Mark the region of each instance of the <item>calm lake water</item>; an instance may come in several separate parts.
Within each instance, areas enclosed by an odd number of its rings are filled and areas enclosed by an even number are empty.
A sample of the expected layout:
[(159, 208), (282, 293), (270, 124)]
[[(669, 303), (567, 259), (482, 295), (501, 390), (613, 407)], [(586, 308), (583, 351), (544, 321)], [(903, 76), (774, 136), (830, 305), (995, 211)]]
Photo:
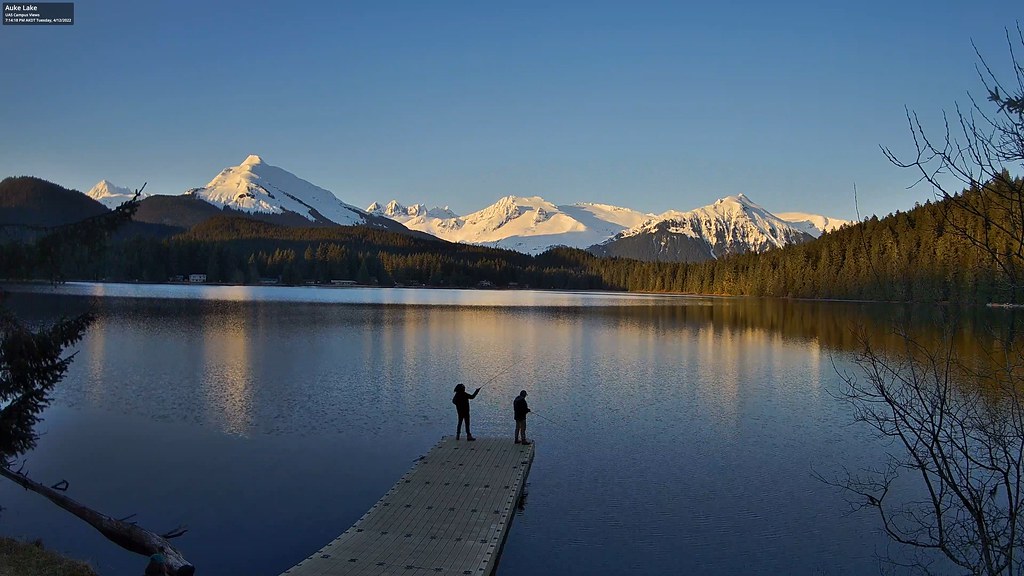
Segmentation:
[[(98, 315), (39, 430), (43, 435), (25, 468), (46, 484), (68, 479), (69, 495), (115, 517), (129, 516), (158, 532), (186, 523), (190, 531), (175, 542), (204, 575), (277, 575), (330, 541), (355, 522), (441, 436), (455, 432), (452, 388), (461, 381), (471, 388), (487, 383), (471, 407), (476, 435), (512, 437), (511, 400), (524, 387), (535, 412), (528, 427), (538, 447), (524, 508), (515, 519), (498, 569), (501, 576), (545, 574), (877, 574), (876, 554), (888, 546), (873, 515), (849, 513), (841, 494), (811, 477), (883, 462), (885, 448), (852, 421), (848, 407), (829, 395), (838, 388), (836, 368), (852, 370), (853, 327), (864, 324), (883, 340), (892, 318), (903, 318), (926, 335), (946, 312), (892, 306), (588, 293), (65, 284), (61, 286), (12, 286), (7, 304), (24, 317), (39, 321), (93, 307)], [(104, 576), (141, 573), (145, 560), (110, 543), (88, 526), (40, 497), (0, 481), (0, 534), (44, 539), (48, 546), (91, 561)], [(986, 315), (961, 336), (967, 340), (982, 336), (992, 318)]]

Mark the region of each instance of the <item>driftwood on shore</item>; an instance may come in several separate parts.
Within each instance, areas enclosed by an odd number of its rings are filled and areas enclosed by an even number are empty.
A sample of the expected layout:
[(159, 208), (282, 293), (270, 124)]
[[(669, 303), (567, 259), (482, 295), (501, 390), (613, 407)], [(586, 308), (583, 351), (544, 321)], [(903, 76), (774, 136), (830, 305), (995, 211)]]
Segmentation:
[(110, 540), (125, 549), (146, 556), (162, 553), (174, 576), (192, 576), (196, 569), (167, 540), (182, 535), (185, 531), (182, 527), (161, 535), (124, 520), (118, 520), (96, 511), (64, 495), (60, 490), (66, 489), (67, 483), (63, 481), (56, 486), (60, 488), (46, 486), (31, 479), (23, 473), (0, 465), (0, 474), (23, 487), (39, 494), (88, 523)]

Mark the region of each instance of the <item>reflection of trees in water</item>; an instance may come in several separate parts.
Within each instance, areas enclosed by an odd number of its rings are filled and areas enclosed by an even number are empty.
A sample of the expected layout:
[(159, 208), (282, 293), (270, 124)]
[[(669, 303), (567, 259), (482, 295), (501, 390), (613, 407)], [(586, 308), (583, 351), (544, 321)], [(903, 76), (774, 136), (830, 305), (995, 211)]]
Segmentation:
[[(995, 351), (1020, 347), (1019, 326), (1024, 320), (1024, 314), (1013, 309), (963, 308), (934, 305), (915, 305), (810, 301), (750, 298), (714, 298), (689, 300), (677, 306), (626, 306), (601, 308), (597, 313), (615, 317), (626, 323), (641, 323), (657, 330), (674, 330), (687, 325), (697, 327), (708, 325), (721, 330), (766, 330), (794, 340), (815, 340), (826, 348), (842, 352), (856, 352), (862, 348), (862, 336), (867, 336), (874, 347), (880, 350), (901, 350), (905, 344), (900, 332), (908, 332), (919, 344), (937, 346), (949, 339), (958, 356), (965, 359), (989, 357)], [(948, 326), (957, 326), (955, 332), (946, 334)]]
[[(627, 325), (648, 326), (665, 333), (711, 329), (717, 333), (759, 331), (781, 335), (783, 339), (815, 341), (825, 348), (853, 357), (864, 371), (840, 374), (843, 385), (829, 391), (849, 404), (855, 419), (874, 429), (892, 447), (885, 460), (873, 470), (847, 472), (822, 480), (842, 488), (852, 509), (876, 510), (889, 537), (908, 548), (889, 560), (941, 571), (936, 556), (973, 573), (999, 574), (1016, 573), (1023, 566), (1018, 551), (1024, 544), (1024, 345), (1017, 329), (1024, 316), (1016, 310), (866, 303), (819, 302), (763, 299), (715, 298), (683, 301), (677, 306), (621, 307), (602, 309), (598, 312)], [(837, 466), (842, 466), (842, 455), (837, 455)]]
[[(989, 340), (964, 348), (962, 334), (952, 323), (937, 343), (920, 341), (913, 333), (896, 331), (897, 345), (882, 350), (868, 337), (863, 335), (856, 360), (860, 370), (840, 373), (842, 383), (835, 396), (849, 404), (855, 420), (865, 424), (891, 443), (885, 464), (869, 470), (847, 471), (833, 478), (818, 478), (842, 489), (852, 510), (874, 509), (891, 540), (907, 546), (911, 566), (929, 574), (937, 568), (936, 555), (972, 574), (1014, 574), (1024, 567), (1019, 551), (1024, 542), (1024, 389), (1021, 385), (1024, 365), (1024, 346), (1010, 338)], [(907, 558), (898, 558), (898, 565), (906, 565)]]
[[(684, 327), (711, 327), (717, 330), (763, 330), (793, 340), (815, 340), (824, 348), (842, 352), (855, 352), (861, 349), (860, 335), (867, 335), (878, 350), (901, 350), (904, 341), (896, 330), (906, 331), (922, 344), (939, 345), (948, 335), (961, 358), (986, 357), (993, 351), (1018, 347), (1024, 311), (1010, 308), (963, 308), (939, 305), (871, 303), (760, 298), (677, 298), (678, 304), (665, 304), (663, 299), (644, 305), (528, 308), (382, 305), (328, 305), (293, 302), (188, 300), (180, 302), (155, 298), (123, 298), (96, 300), (96, 311), (102, 318), (107, 312), (146, 320), (138, 325), (173, 323), (190, 330), (197, 321), (230, 327), (251, 318), (276, 318), (274, 328), (307, 332), (319, 325), (403, 324), (430, 315), (469, 312), (485, 317), (536, 313), (579, 317), (599, 315), (627, 325), (660, 331), (674, 331)], [(87, 309), (93, 298), (34, 294), (27, 297), (12, 296), (20, 315), (32, 322), (50, 322), (61, 315)], [(947, 326), (957, 325), (956, 331), (945, 336)], [(302, 321), (297, 323), (281, 322), (290, 316)]]
[[(180, 301), (152, 298), (120, 298), (97, 301), (96, 310), (101, 318), (109, 313), (142, 320), (137, 325), (178, 325), (184, 330), (192, 330), (197, 322), (221, 326), (234, 326), (253, 318), (275, 318), (274, 329), (310, 332), (318, 325), (398, 325), (449, 314), (471, 312), (483, 318), (509, 315), (538, 314), (578, 317), (601, 316), (629, 326), (668, 333), (686, 327), (731, 331), (762, 330), (789, 340), (813, 340), (826, 349), (842, 352), (859, 352), (862, 344), (860, 337), (866, 335), (877, 350), (902, 350), (904, 343), (898, 331), (907, 331), (922, 345), (939, 346), (949, 337), (960, 359), (987, 358), (997, 351), (1021, 346), (1020, 332), (1024, 311), (1004, 308), (963, 308), (939, 305), (870, 303), (759, 298), (691, 298), (676, 298), (677, 304), (665, 304), (663, 299), (644, 305), (528, 308), (486, 307), (448, 307), (389, 305), (327, 305), (292, 302), (187, 300)], [(92, 298), (34, 294), (27, 298), (13, 296), (20, 315), (36, 322), (50, 322), (62, 314), (87, 309)], [(947, 327), (955, 325), (958, 329), (946, 335)], [(477, 324), (493, 327), (494, 322), (481, 321)], [(291, 316), (302, 322), (286, 322)]]

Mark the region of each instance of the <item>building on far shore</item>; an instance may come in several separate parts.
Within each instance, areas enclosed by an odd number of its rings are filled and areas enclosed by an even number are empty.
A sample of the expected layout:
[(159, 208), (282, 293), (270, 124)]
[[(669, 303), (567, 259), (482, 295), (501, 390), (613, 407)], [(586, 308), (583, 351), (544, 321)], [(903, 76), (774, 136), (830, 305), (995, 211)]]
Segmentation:
[(205, 283), (207, 280), (207, 274), (189, 274), (189, 282), (194, 283)]

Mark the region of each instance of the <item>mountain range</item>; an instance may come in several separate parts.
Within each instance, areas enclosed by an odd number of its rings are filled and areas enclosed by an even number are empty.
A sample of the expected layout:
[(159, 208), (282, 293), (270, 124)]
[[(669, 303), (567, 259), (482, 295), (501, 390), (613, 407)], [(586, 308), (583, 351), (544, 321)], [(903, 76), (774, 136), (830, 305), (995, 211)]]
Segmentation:
[[(672, 210), (656, 215), (622, 207), (592, 203), (557, 205), (537, 196), (506, 196), (482, 210), (461, 216), (446, 207), (427, 208), (425, 203), (405, 206), (393, 200), (384, 205), (375, 202), (363, 210), (342, 201), (336, 195), (279, 167), (268, 164), (260, 156), (250, 155), (239, 165), (224, 169), (205, 185), (174, 196), (156, 195), (143, 196), (136, 214), (136, 221), (185, 229), (218, 214), (237, 214), (285, 226), (364, 226), (402, 232), (419, 236), (430, 235), (452, 242), (475, 244), (537, 254), (559, 245), (585, 249), (600, 255), (664, 261), (699, 261), (745, 252), (760, 252), (775, 247), (807, 241), (848, 223), (848, 221), (797, 212), (774, 215), (742, 194), (723, 198), (709, 205), (684, 212)], [(133, 192), (103, 179), (85, 195), (110, 209), (133, 196)]]
[(782, 216), (774, 215), (742, 194), (721, 199), (710, 205), (685, 212), (671, 210), (657, 216), (626, 208), (601, 204), (583, 203), (555, 205), (539, 197), (506, 196), (485, 209), (460, 217), (447, 208), (427, 208), (423, 203), (406, 207), (393, 200), (383, 206), (376, 202), (367, 207), (368, 212), (396, 220), (410, 229), (422, 231), (449, 241), (477, 244), (537, 254), (556, 246), (567, 246), (586, 249), (598, 255), (624, 257), (646, 260), (695, 262), (748, 252), (762, 252), (770, 248), (808, 241), (850, 222), (824, 216), (793, 212)]
[(393, 200), (383, 207), (376, 203), (370, 205), (366, 211), (396, 220), (410, 229), (424, 232), (449, 241), (483, 245), (535, 254), (540, 253), (554, 246), (566, 246), (585, 248), (604, 241), (622, 230), (634, 227), (650, 219), (652, 215), (625, 208), (598, 204), (555, 205), (539, 197), (506, 196), (482, 210), (460, 217), (447, 208), (426, 209), (422, 203), (407, 208)]

